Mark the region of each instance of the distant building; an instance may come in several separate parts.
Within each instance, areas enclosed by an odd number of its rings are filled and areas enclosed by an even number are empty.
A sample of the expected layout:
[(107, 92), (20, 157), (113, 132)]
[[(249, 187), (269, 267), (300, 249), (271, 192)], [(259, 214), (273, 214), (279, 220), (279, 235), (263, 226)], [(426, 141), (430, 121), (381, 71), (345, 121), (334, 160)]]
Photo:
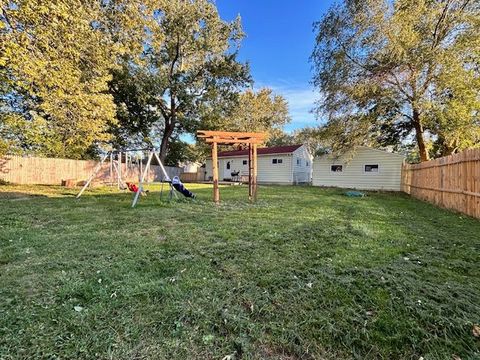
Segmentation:
[(199, 171), (202, 165), (203, 164), (196, 162), (192, 162), (188, 161), (184, 163), (182, 163), (179, 165), (183, 170), (184, 173), (195, 173)]
[(348, 155), (338, 158), (331, 155), (325, 155), (314, 159), (313, 166), (313, 175), (312, 184), (315, 186), (325, 186), (369, 190), (378, 190), (401, 191), (401, 178), (402, 164), (405, 156), (398, 154), (384, 151), (367, 147), (358, 147), (352, 155)]
[[(288, 145), (257, 149), (258, 163), (258, 168), (257, 183), (283, 184), (292, 184), (307, 183), (311, 182), (312, 170), (312, 157), (305, 145)], [(234, 151), (218, 152), (219, 180), (233, 180), (248, 176), (248, 150), (238, 150)], [(212, 158), (206, 160), (206, 180), (212, 180)], [(235, 176), (236, 172), (239, 175)]]

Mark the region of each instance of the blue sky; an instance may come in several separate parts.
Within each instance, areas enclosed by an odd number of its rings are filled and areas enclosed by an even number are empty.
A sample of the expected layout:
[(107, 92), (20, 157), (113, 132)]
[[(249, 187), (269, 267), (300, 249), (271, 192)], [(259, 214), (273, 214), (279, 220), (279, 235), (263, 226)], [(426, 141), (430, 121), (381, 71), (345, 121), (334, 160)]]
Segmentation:
[(242, 19), (243, 28), (247, 36), (243, 41), (240, 51), (240, 60), (250, 62), (252, 75), (255, 81), (255, 88), (267, 86), (273, 89), (277, 93), (282, 95), (288, 100), (292, 122), (284, 128), (288, 131), (307, 126), (313, 126), (318, 124), (314, 116), (310, 111), (319, 95), (313, 91), (310, 81), (312, 76), (309, 58), (314, 46), (314, 34), (312, 30), (313, 23), (320, 19), (333, 2), (332, 0), (216, 0), (221, 17), (225, 20), (233, 20), (239, 13)]

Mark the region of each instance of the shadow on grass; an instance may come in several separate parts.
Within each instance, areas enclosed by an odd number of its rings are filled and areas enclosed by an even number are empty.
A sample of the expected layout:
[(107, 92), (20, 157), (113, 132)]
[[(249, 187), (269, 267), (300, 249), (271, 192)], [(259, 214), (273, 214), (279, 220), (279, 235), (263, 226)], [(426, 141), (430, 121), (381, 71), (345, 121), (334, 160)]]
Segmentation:
[(45, 195), (28, 193), (12, 191), (8, 191), (4, 192), (0, 191), (0, 200), (21, 201), (34, 199), (43, 198), (47, 198), (47, 196)]

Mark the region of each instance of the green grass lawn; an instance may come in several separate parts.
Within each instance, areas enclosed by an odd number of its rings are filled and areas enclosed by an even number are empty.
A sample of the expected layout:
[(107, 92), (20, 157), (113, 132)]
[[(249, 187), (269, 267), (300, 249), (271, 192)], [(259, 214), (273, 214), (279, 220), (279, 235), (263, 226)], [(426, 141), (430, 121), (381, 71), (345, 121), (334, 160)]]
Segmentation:
[(79, 201), (73, 198), (73, 191), (57, 187), (0, 186), (0, 359), (44, 358), (49, 359), (223, 359), (299, 359), (451, 359), (455, 356), (465, 359), (480, 359), (480, 339), (473, 336), (472, 327), (480, 322), (480, 221), (443, 210), (400, 194), (369, 193), (366, 198), (348, 198), (339, 190), (308, 187), (260, 186), (258, 204), (248, 204), (246, 187), (226, 187), (221, 189), (222, 205), (211, 204), (211, 188), (197, 184), (198, 201), (162, 202), (154, 190), (134, 210), (130, 208), (132, 195), (102, 188), (87, 192)]

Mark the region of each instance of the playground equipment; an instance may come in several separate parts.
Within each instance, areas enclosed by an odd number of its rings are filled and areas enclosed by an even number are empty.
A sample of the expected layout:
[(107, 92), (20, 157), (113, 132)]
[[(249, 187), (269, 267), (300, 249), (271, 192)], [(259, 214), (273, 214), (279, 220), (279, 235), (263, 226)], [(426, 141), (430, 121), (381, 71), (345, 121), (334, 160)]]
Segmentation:
[(112, 186), (116, 183), (119, 190), (123, 190), (126, 188), (124, 178), (129, 175), (134, 168), (138, 169), (138, 178), (141, 175), (143, 166), (143, 152), (151, 149), (129, 149), (127, 150), (114, 150), (106, 152), (101, 158), (101, 160), (94, 169), (92, 173), (85, 183), (81, 190), (76, 197), (79, 198), (85, 190), (97, 176), (102, 169), (105, 162), (109, 161), (109, 177), (110, 181), (106, 183)]
[(161, 169), (163, 175), (162, 180), (162, 185), (161, 192), (160, 196), (162, 197), (163, 191), (163, 183), (166, 182), (170, 185), (170, 199), (173, 196), (178, 197), (172, 184), (172, 182), (165, 169), (161, 161), (159, 156), (154, 149), (150, 151), (147, 162), (144, 169), (139, 182), (138, 190), (135, 194), (132, 204), (132, 208), (135, 207), (141, 195), (144, 190), (143, 188), (147, 174), (148, 174), (153, 157), (155, 157)]
[(213, 200), (217, 205), (220, 201), (220, 198), (218, 182), (218, 144), (234, 145), (235, 144), (247, 144), (249, 148), (249, 158), (248, 162), (249, 168), (249, 200), (253, 202), (257, 200), (257, 146), (265, 141), (268, 135), (264, 133), (242, 132), (233, 132), (213, 131), (197, 130), (197, 136), (204, 139), (206, 143), (212, 144), (212, 163), (213, 185)]
[[(76, 197), (78, 199), (96, 177), (107, 159), (110, 159), (110, 167), (109, 165), (111, 185), (113, 184), (114, 174), (116, 174), (117, 184), (119, 189), (133, 188), (130, 183), (130, 187), (124, 179), (122, 172), (122, 162), (125, 157), (125, 168), (128, 169), (135, 161), (138, 166), (139, 184), (136, 188), (134, 198), (131, 207), (135, 207), (139, 200), (140, 195), (144, 193), (144, 185), (148, 180), (148, 175), (153, 157), (157, 161), (162, 173), (161, 180), (161, 188), (160, 197), (162, 198), (163, 195), (164, 183), (168, 183), (170, 188), (169, 198), (178, 197), (176, 191), (180, 192), (186, 197), (195, 198), (195, 195), (186, 189), (177, 177), (174, 185), (155, 149), (130, 149), (128, 150), (118, 150), (110, 151), (104, 154), (92, 173)], [(145, 166), (143, 166), (143, 151), (149, 151)], [(128, 154), (133, 152), (139, 154), (136, 159)]]

